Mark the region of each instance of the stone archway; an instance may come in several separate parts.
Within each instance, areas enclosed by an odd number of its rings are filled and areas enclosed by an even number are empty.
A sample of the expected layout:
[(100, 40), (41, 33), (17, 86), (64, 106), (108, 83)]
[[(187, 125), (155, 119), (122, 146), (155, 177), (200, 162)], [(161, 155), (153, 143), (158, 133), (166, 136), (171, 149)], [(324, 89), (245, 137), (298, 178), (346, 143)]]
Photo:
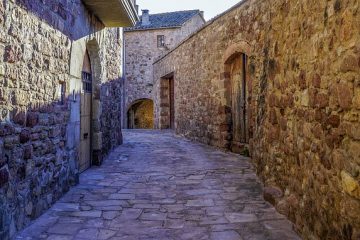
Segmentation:
[(242, 41), (228, 47), (224, 54), (223, 60), (224, 64), (224, 69), (223, 78), (225, 91), (226, 116), (224, 122), (227, 131), (226, 138), (228, 148), (234, 152), (247, 154), (249, 141), (252, 136), (252, 129), (253, 125), (251, 121), (252, 117), (252, 108), (251, 104), (252, 92), (252, 81), (249, 72), (249, 58), (251, 54), (250, 52), (251, 46), (246, 42)]
[[(82, 172), (92, 165), (99, 165), (102, 161), (102, 135), (100, 122), (101, 112), (101, 107), (100, 96), (102, 69), (101, 67), (99, 43), (94, 37), (91, 41), (84, 39), (74, 42), (72, 48), (70, 64), (70, 84), (71, 100), (70, 104), (71, 112), (67, 131), (68, 141), (68, 147), (77, 149), (76, 153), (74, 152), (74, 157), (77, 161), (76, 167), (77, 171)], [(85, 113), (85, 108), (87, 112)]]
[(128, 119), (128, 128), (131, 129), (153, 129), (154, 127), (154, 104), (153, 100), (149, 99), (140, 99), (133, 102), (128, 109), (127, 113)]
[(100, 58), (99, 53), (100, 49), (98, 43), (96, 39), (91, 39), (93, 40), (88, 41), (86, 45), (86, 51), (88, 52), (90, 60), (92, 73), (92, 80), (91, 87), (92, 85), (91, 110), (91, 161), (92, 165), (100, 165), (102, 161), (102, 142), (101, 119), (102, 110), (101, 107), (101, 82), (102, 84), (101, 77), (102, 71)]
[[(101, 163), (101, 148), (102, 143), (100, 122), (99, 120), (101, 115), (100, 100), (100, 91), (102, 71), (99, 53), (100, 50), (97, 38), (94, 37), (90, 40), (87, 38), (80, 39), (72, 43), (70, 63), (69, 67), (70, 77), (69, 91), (70, 107), (70, 119), (67, 128), (67, 147), (73, 150), (70, 157), (74, 163), (73, 163), (71, 168), (75, 175), (89, 167), (88, 166)], [(81, 109), (82, 95), (84, 91), (83, 76), (83, 72), (86, 71), (91, 74), (91, 90), (89, 103), (90, 107), (89, 131), (86, 132), (81, 130)], [(90, 149), (87, 158), (89, 163), (85, 166), (81, 166), (82, 149), (81, 148), (81, 141), (87, 132), (86, 136), (89, 140)], [(85, 58), (88, 66), (84, 68), (84, 62)]]

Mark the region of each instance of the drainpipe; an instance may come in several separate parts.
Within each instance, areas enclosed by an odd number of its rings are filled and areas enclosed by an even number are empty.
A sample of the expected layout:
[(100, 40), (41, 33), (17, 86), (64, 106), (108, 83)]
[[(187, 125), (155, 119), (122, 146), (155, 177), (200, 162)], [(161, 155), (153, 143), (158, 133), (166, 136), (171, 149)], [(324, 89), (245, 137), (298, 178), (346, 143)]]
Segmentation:
[(126, 127), (126, 121), (127, 115), (126, 117), (125, 102), (125, 96), (126, 80), (126, 57), (125, 40), (125, 36), (123, 28), (122, 29), (122, 68), (122, 82), (123, 80), (122, 87), (122, 129), (125, 129)]

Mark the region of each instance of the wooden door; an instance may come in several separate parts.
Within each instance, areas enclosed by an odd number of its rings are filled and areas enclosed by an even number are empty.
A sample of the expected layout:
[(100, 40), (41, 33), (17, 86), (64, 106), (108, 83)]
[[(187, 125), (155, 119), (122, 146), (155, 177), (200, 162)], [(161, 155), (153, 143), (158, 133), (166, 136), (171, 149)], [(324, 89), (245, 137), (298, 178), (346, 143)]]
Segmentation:
[(241, 126), (242, 124), (241, 133), (241, 141), (244, 143), (249, 143), (249, 133), (248, 118), (247, 114), (248, 110), (248, 104), (247, 100), (248, 96), (247, 77), (247, 56), (244, 54), (242, 54), (242, 65), (241, 86)]
[(81, 135), (80, 146), (80, 156), (79, 169), (81, 173), (91, 166), (91, 138), (92, 134), (91, 130), (92, 96), (92, 77), (91, 72), (90, 61), (87, 53), (84, 60), (82, 76), (82, 82), (81, 105), (81, 115), (80, 113), (81, 121), (81, 127), (80, 131)]
[(174, 79), (172, 76), (169, 80), (169, 88), (170, 106), (170, 129), (175, 129), (175, 100), (174, 83)]
[(232, 132), (234, 142), (244, 143), (248, 142), (247, 118), (246, 114), (247, 110), (246, 91), (247, 93), (246, 86), (246, 55), (242, 54), (242, 55), (234, 59), (231, 68), (231, 75), (232, 97)]

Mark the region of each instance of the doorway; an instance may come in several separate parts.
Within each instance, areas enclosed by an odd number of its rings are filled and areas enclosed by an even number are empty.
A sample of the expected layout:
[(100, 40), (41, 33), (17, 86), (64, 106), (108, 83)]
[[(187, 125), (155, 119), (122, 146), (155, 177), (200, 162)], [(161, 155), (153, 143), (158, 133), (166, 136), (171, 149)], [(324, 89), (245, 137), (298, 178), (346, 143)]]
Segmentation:
[(161, 78), (160, 83), (160, 112), (161, 112), (159, 121), (159, 125), (160, 129), (176, 129), (175, 113), (175, 90), (174, 77), (174, 73), (171, 73)]
[(230, 133), (231, 137), (231, 143), (230, 147), (233, 152), (240, 153), (246, 153), (249, 142), (250, 134), (249, 117), (250, 101), (248, 101), (250, 89), (248, 75), (248, 59), (247, 55), (242, 53), (238, 53), (230, 58), (230, 59), (227, 63), (230, 79), (230, 95), (231, 119)]
[(92, 153), (91, 144), (92, 133), (91, 130), (92, 108), (92, 80), (93, 80), (92, 76), (92, 72), (90, 58), (87, 50), (83, 59), (82, 79), (81, 104), (80, 112), (81, 111), (80, 115), (81, 119), (80, 130), (80, 154), (79, 169), (81, 173), (91, 166), (91, 151)]
[(175, 101), (174, 84), (174, 76), (170, 77), (168, 81), (169, 81), (169, 93), (170, 111), (170, 129), (175, 129)]

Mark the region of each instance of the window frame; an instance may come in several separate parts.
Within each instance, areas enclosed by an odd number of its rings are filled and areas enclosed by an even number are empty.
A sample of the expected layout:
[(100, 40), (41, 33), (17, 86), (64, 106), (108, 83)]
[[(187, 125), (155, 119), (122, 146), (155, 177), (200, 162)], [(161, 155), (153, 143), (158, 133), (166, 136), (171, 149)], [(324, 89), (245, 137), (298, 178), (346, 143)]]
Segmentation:
[(157, 35), (157, 46), (158, 48), (165, 47), (166, 43), (165, 45), (165, 35)]

